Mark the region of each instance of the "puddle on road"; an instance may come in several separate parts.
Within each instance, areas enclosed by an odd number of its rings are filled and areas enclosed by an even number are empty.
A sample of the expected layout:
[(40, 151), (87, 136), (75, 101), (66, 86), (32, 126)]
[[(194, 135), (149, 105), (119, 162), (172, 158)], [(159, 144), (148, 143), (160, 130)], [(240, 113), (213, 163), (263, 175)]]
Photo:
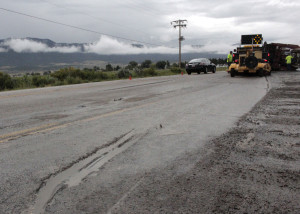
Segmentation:
[(82, 180), (90, 175), (95, 174), (99, 169), (102, 166), (115, 156), (120, 153), (124, 151), (131, 146), (137, 142), (144, 135), (134, 135), (133, 130), (111, 145), (105, 148), (101, 149), (94, 154), (73, 165), (73, 166), (62, 172), (54, 176), (49, 178), (46, 182), (45, 186), (42, 187), (38, 193), (36, 202), (32, 210), (32, 213), (37, 214), (44, 213), (47, 204), (51, 202), (57, 192), (64, 189), (64, 188), (71, 187), (78, 185)]

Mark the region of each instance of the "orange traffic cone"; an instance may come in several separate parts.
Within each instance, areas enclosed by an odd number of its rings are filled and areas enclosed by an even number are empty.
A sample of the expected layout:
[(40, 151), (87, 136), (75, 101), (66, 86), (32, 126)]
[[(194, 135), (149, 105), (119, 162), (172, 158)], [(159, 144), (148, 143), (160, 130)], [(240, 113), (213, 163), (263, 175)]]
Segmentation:
[(183, 72), (181, 72), (181, 75), (183, 75)]
[(133, 77), (129, 76), (129, 80), (132, 80), (132, 78)]

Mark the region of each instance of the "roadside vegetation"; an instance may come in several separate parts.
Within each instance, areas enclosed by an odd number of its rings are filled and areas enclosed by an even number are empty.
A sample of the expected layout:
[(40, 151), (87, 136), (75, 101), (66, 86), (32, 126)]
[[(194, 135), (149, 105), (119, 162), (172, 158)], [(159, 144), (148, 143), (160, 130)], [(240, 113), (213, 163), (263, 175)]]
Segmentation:
[[(177, 75), (185, 72), (184, 65), (186, 64), (182, 62), (182, 68), (180, 69), (176, 63), (170, 65), (169, 61), (159, 61), (153, 64), (151, 60), (146, 60), (140, 64), (134, 61), (129, 62), (129, 64), (122, 68), (119, 66), (114, 67), (110, 64), (106, 65), (105, 69), (101, 69), (96, 66), (92, 69), (88, 68), (80, 69), (72, 67), (64, 68), (53, 72), (49, 71), (42, 74), (40, 73), (28, 73), (22, 76), (15, 76), (13, 77), (3, 72), (0, 72), (0, 91), (33, 88), (39, 87), (54, 86), (85, 83), (92, 82), (96, 82), (113, 80), (122, 79), (135, 78), (139, 78), (157, 76)], [(224, 70), (224, 68), (217, 68), (217, 70)]]

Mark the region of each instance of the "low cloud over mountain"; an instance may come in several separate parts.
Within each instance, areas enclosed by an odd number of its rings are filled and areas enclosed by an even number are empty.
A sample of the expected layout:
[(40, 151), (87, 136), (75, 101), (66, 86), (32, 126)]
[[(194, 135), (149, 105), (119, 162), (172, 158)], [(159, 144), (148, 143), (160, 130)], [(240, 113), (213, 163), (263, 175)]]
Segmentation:
[[(115, 55), (138, 54), (178, 54), (178, 47), (173, 47), (159, 46), (151, 47), (148, 45), (136, 44), (132, 44), (120, 41), (106, 36), (102, 36), (99, 40), (93, 43), (88, 44), (68, 43), (56, 43), (50, 40), (46, 39), (27, 38), (23, 39), (10, 39), (0, 40), (0, 52), (5, 52), (12, 51), (18, 53), (49, 53), (53, 52), (62, 53), (93, 53), (103, 55)], [(209, 43), (204, 45), (182, 45), (182, 53), (199, 53), (208, 52), (220, 54), (224, 54), (233, 48), (232, 46), (225, 44), (213, 44)]]
[[(77, 67), (83, 67), (104, 66), (108, 63), (124, 65), (131, 61), (136, 61), (140, 63), (145, 60), (151, 60), (155, 62), (162, 60), (167, 60), (171, 62), (178, 62), (178, 47), (169, 47), (161, 46), (151, 47), (147, 45), (136, 43), (132, 44), (124, 42), (104, 36), (102, 36), (99, 40), (93, 43), (57, 43), (48, 39), (29, 38), (21, 39), (10, 39), (0, 40), (0, 70), (13, 73), (23, 72), (55, 70), (64, 67), (72, 66)], [(222, 44), (210, 44), (203, 45), (184, 45), (182, 48), (182, 61), (188, 61), (194, 58), (206, 57), (207, 58), (225, 58), (228, 51), (234, 49), (230, 45)]]

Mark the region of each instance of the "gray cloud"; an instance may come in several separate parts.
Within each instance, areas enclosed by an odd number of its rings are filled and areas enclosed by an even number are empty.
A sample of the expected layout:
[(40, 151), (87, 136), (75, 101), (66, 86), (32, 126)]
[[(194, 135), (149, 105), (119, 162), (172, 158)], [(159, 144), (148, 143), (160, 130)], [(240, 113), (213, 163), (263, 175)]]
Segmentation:
[[(188, 51), (194, 45), (202, 45), (213, 48), (218, 52), (224, 47), (239, 42), (241, 34), (247, 34), (262, 33), (267, 42), (284, 42), (300, 44), (299, 38), (300, 28), (298, 24), (300, 7), (300, 2), (296, 0), (232, 0), (228, 2), (217, 0), (146, 0), (142, 1), (134, 0), (112, 0), (108, 1), (88, 0), (84, 1), (72, 0), (17, 0), (13, 1), (7, 0), (2, 0), (1, 7), (26, 13), (36, 16), (107, 34), (150, 43), (161, 44), (165, 48), (145, 48), (143, 52), (158, 50), (169, 51), (174, 49), (166, 47), (176, 47), (178, 42), (178, 31), (170, 27), (170, 22), (179, 18), (188, 20), (188, 28), (181, 31), (186, 39), (183, 43)], [(96, 46), (88, 46), (87, 49), (94, 52), (103, 51), (126, 53), (127, 50), (135, 53), (135, 49), (128, 48), (128, 42), (113, 40), (105, 42), (116, 46), (104, 49), (103, 38), (99, 41), (99, 35), (53, 24), (6, 12), (0, 10), (0, 19), (5, 21), (0, 22), (1, 29), (6, 29), (1, 34), (3, 38), (13, 37), (18, 38), (31, 37), (48, 38), (58, 42), (82, 42), (99, 44)], [(124, 50), (113, 49), (116, 47), (124, 48)], [(40, 49), (36, 46), (33, 50)]]
[[(141, 47), (136, 47), (131, 44), (111, 38), (106, 36), (103, 36), (96, 42), (88, 44), (84, 44), (83, 51), (80, 46), (71, 45), (67, 46), (62, 46), (62, 44), (56, 44), (55, 46), (49, 47), (47, 44), (29, 39), (11, 39), (7, 40), (2, 43), (0, 48), (0, 52), (7, 52), (9, 49), (18, 53), (46, 53), (50, 52), (69, 53), (83, 52), (86, 53), (94, 53), (103, 55), (120, 54), (160, 54), (178, 54), (178, 48), (172, 48), (164, 46), (150, 47), (145, 45)], [(182, 49), (182, 53), (195, 53), (212, 52), (216, 53), (223, 54), (227, 52), (227, 50), (234, 48), (228, 44), (220, 43), (208, 43), (200, 46), (183, 45)]]
[(6, 51), (8, 50), (12, 50), (18, 53), (25, 53), (23, 52), (30, 53), (48, 52), (52, 52), (69, 53), (80, 52), (80, 48), (75, 46), (65, 47), (49, 47), (45, 44), (38, 42), (33, 41), (26, 39), (10, 39), (6, 41), (5, 41), (3, 45), (7, 47), (7, 49), (2, 48), (0, 48), (0, 52), (2, 49)]

